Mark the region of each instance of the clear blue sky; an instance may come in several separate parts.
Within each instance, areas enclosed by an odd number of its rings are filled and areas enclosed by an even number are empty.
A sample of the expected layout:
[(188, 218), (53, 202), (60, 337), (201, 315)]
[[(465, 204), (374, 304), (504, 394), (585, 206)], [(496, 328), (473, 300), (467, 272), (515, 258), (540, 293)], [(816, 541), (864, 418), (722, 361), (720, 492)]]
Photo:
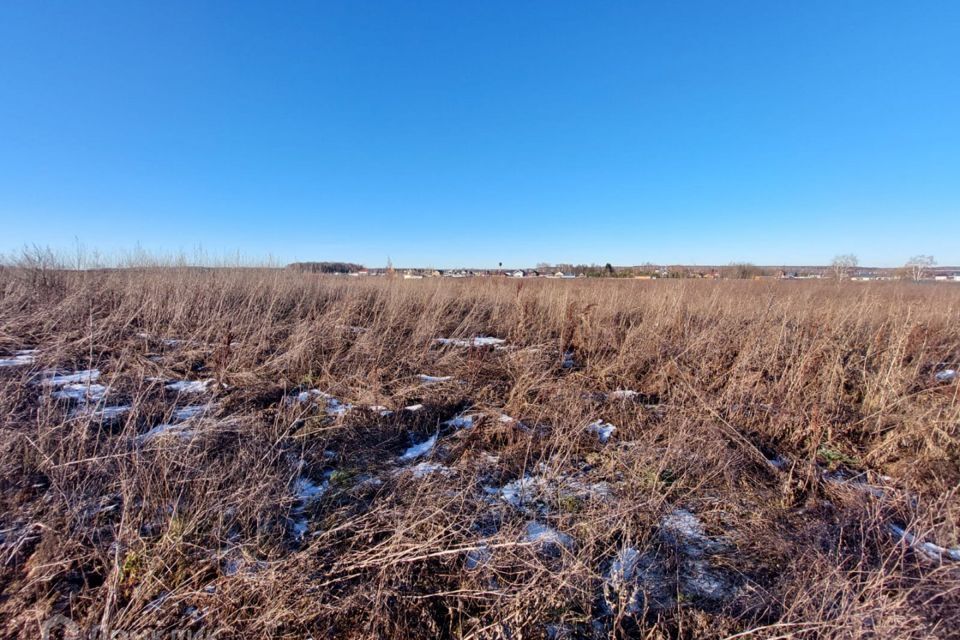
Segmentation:
[(0, 10), (0, 252), (33, 243), (69, 248), (75, 241), (110, 253), (139, 245), (148, 250), (272, 256), (278, 261), (337, 259), (382, 266), (389, 255), (397, 265), (529, 265), (540, 262), (823, 264), (839, 253), (854, 252), (865, 264), (896, 265), (919, 253), (933, 254), (940, 264), (960, 264), (960, 3), (865, 0), (626, 2), (55, 2), (4, 0)]

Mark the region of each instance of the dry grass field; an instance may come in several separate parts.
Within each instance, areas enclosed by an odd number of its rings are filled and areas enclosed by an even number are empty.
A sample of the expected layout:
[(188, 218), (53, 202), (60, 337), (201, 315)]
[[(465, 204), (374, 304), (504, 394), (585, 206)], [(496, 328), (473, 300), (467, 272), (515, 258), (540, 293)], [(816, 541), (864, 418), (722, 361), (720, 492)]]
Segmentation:
[(901, 638), (956, 637), (960, 624), (960, 386), (954, 374), (960, 362), (960, 286), (881, 283), (450, 279), (340, 278), (264, 269), (134, 269), (92, 272), (10, 267), (0, 271), (0, 635), (38, 638), (51, 616), (65, 616), (81, 629), (137, 634), (172, 631), (227, 638)]

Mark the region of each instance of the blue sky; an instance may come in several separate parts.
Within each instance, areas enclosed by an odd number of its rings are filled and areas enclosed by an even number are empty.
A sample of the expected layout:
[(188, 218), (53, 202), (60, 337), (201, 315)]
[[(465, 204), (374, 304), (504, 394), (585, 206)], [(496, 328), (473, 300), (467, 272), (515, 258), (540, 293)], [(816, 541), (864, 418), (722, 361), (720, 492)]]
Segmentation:
[(851, 251), (865, 264), (897, 266), (916, 253), (933, 254), (940, 264), (960, 264), (960, 3), (833, 0), (696, 2), (52, 2), (8, 0), (0, 9), (0, 252), (31, 243), (67, 248), (75, 242), (110, 253), (141, 247), (149, 251), (271, 256), (277, 261), (322, 259), (444, 267), (549, 262), (811, 264)]

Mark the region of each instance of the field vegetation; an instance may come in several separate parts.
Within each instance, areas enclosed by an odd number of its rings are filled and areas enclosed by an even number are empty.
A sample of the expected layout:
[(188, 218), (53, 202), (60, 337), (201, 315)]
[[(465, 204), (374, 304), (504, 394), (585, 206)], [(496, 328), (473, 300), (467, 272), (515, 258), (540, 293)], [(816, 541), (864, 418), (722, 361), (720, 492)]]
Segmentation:
[(88, 271), (22, 264), (0, 269), (0, 631), (6, 637), (37, 637), (50, 616), (65, 616), (84, 629), (202, 631), (222, 637), (302, 638), (903, 638), (954, 637), (960, 627), (960, 384), (960, 286), (904, 283), (758, 282), (348, 278), (280, 269), (153, 268)]

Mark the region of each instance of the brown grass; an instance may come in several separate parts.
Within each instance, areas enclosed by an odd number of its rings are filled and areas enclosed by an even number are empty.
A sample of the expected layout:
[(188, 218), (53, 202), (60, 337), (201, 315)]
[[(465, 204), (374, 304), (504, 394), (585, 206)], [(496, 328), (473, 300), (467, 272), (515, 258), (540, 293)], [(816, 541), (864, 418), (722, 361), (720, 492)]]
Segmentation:
[[(0, 368), (2, 516), (0, 520), (0, 630), (7, 637), (36, 637), (50, 615), (65, 615), (85, 629), (218, 631), (221, 637), (407, 638), (778, 637), (948, 637), (960, 627), (960, 563), (934, 560), (891, 535), (890, 523), (946, 547), (960, 543), (958, 382), (936, 382), (935, 373), (960, 361), (960, 286), (753, 282), (512, 281), (492, 279), (410, 281), (327, 277), (264, 269), (158, 269), (76, 272), (31, 268), (0, 270), (0, 355), (35, 346), (41, 350), (34, 365)], [(42, 371), (99, 368), (111, 403), (133, 406), (118, 422), (103, 421), (53, 398)], [(136, 438), (200, 397), (212, 408), (187, 437)], [(651, 562), (640, 581), (612, 589), (610, 563), (629, 547)], [(339, 416), (284, 398), (315, 387), (355, 407)], [(664, 519), (680, 509), (696, 515), (705, 537), (677, 538)], [(165, 391), (164, 380), (210, 378), (218, 384), (194, 399)], [(520, 509), (490, 491), (527, 475), (535, 486)], [(435, 337), (503, 337), (506, 349), (442, 347)], [(569, 536), (568, 545), (531, 543), (525, 533), (533, 521)], [(323, 497), (303, 505), (293, 493), (297, 477), (330, 485)], [(408, 447), (438, 433), (436, 449), (412, 463), (397, 459)], [(715, 595), (688, 586), (697, 570), (722, 583)], [(585, 428), (599, 418), (618, 427), (606, 444)], [(409, 468), (425, 459), (447, 468), (418, 479)], [(477, 417), (472, 429), (441, 424), (464, 410)], [(418, 374), (452, 376), (451, 382), (423, 385)], [(307, 534), (298, 542), (290, 524), (303, 516)], [(624, 388), (640, 393), (627, 401), (608, 396)], [(646, 594), (628, 606), (635, 585)], [(569, 350), (577, 366), (560, 366)]]

